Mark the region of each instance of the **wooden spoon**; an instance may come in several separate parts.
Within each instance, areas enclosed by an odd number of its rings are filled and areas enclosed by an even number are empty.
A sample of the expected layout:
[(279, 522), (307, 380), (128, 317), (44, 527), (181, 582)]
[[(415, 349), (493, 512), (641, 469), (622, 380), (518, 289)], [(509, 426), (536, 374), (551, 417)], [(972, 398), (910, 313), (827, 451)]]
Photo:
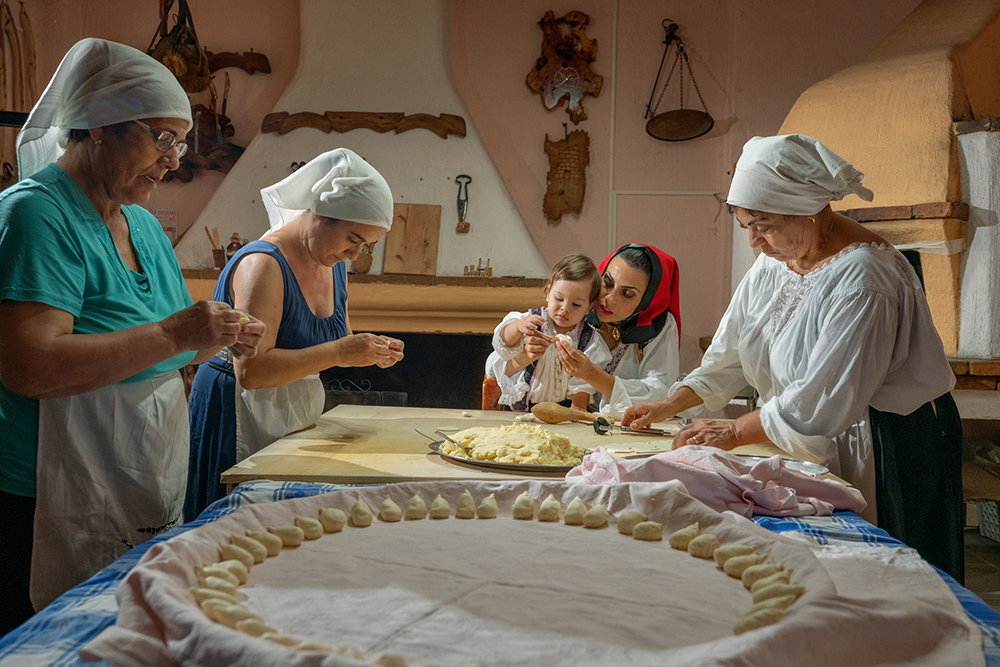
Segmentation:
[[(531, 413), (540, 420), (546, 423), (555, 424), (566, 421), (581, 420), (592, 422), (601, 416), (563, 406), (554, 402), (543, 402), (534, 405), (531, 409)], [(614, 420), (607, 420), (612, 423)]]

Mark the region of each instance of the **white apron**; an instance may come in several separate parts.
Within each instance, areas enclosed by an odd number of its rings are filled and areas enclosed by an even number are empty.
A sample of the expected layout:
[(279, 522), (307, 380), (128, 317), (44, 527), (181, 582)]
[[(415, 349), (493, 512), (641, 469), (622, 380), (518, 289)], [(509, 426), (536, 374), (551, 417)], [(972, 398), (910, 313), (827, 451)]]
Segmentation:
[(75, 396), (41, 400), (37, 460), (37, 490), (29, 596), (38, 611), (68, 589), (85, 580), (135, 546), (169, 528), (181, 523), (188, 465), (189, 429), (183, 380), (177, 370), (137, 382), (115, 384)]
[(236, 387), (236, 462), (241, 461), (288, 434), (313, 425), (322, 414), (325, 401), (325, 392), (318, 373), (279, 387), (252, 390), (242, 388), (237, 378)]

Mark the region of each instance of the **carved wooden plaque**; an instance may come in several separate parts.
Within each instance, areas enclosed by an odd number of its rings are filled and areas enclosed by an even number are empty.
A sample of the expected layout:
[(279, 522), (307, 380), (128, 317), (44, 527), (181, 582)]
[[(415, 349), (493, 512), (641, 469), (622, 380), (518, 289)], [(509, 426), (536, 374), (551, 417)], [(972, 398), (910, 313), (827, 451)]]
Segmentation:
[(581, 212), (585, 194), (586, 180), (585, 170), (589, 162), (589, 135), (583, 130), (576, 130), (569, 133), (565, 140), (551, 141), (546, 134), (545, 147), (550, 166), (547, 178), (547, 187), (543, 202), (543, 211), (548, 220), (558, 222), (566, 211), (571, 211), (577, 214)]

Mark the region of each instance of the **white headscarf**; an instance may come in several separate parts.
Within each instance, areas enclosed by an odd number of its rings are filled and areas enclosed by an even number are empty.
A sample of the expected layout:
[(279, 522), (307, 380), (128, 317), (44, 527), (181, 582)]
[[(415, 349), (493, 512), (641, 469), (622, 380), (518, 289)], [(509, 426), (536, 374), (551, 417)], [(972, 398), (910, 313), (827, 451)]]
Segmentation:
[(60, 142), (60, 130), (97, 128), (133, 120), (158, 117), (184, 119), (189, 131), (192, 125), (189, 99), (174, 75), (160, 63), (137, 49), (101, 39), (87, 38), (78, 42), (67, 52), (45, 90), (32, 110), (24, 127), (18, 135), (16, 144), (20, 179), (28, 178), (60, 157), (65, 150), (65, 138)]
[(727, 200), (728, 204), (752, 210), (787, 215), (815, 215), (833, 201), (854, 193), (865, 201), (873, 201), (873, 192), (861, 184), (864, 175), (816, 139), (799, 134), (765, 137), (754, 137), (747, 142), (737, 164)]
[(377, 171), (362, 158), (349, 149), (339, 148), (320, 155), (278, 183), (261, 190), (262, 199), (268, 214), (270, 229), (274, 230), (293, 220), (307, 210), (321, 216), (350, 221), (390, 229), (393, 216), (393, 198), (387, 182)]

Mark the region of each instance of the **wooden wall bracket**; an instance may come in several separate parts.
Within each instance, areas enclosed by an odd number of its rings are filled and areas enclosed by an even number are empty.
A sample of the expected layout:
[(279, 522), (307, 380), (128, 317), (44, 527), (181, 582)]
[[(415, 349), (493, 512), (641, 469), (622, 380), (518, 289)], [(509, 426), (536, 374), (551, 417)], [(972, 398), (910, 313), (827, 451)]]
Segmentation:
[(279, 112), (267, 114), (261, 124), (261, 133), (276, 133), (283, 135), (303, 127), (310, 127), (327, 133), (334, 132), (347, 132), (359, 129), (367, 129), (382, 133), (394, 130), (397, 134), (417, 128), (426, 129), (445, 139), (450, 135), (466, 137), (466, 125), (463, 117), (450, 114), (441, 114), (437, 116), (422, 113), (409, 115), (399, 112), (349, 112), (327, 111), (322, 114), (306, 111), (297, 113)]

